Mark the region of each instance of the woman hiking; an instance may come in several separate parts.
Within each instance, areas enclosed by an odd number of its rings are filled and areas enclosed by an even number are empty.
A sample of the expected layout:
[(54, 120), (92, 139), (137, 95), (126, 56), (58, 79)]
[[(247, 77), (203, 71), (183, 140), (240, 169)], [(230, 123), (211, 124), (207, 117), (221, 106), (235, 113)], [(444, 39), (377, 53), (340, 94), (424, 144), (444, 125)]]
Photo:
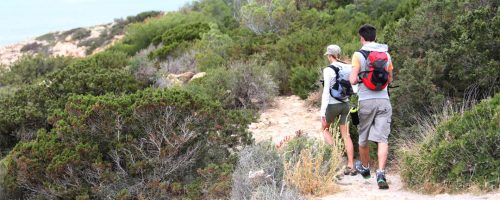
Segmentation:
[(332, 123), (338, 122), (341, 135), (346, 148), (348, 161), (344, 171), (344, 175), (355, 175), (358, 173), (354, 168), (354, 163), (353, 158), (354, 150), (347, 123), (347, 117), (350, 111), (350, 107), (348, 102), (348, 98), (343, 100), (333, 97), (330, 92), (330, 88), (339, 80), (337, 76), (340, 75), (349, 77), (350, 72), (352, 68), (351, 65), (345, 63), (339, 60), (341, 50), (338, 45), (328, 45), (325, 55), (331, 65), (323, 69), (323, 75), (324, 85), (322, 93), (320, 114), (321, 118), (323, 136), (326, 142), (331, 145), (334, 143), (329, 129)]

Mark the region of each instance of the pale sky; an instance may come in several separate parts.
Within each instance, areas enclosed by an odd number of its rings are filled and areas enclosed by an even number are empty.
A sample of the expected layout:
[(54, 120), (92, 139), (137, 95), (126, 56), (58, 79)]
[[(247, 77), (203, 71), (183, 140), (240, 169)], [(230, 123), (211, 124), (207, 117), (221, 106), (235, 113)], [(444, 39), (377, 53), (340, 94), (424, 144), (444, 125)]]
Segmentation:
[(157, 11), (174, 11), (193, 0), (0, 0), (0, 46), (11, 44), (42, 35), (49, 32), (69, 30), (73, 28), (90, 26), (112, 22), (116, 18), (123, 18), (127, 16), (134, 15), (144, 11), (156, 10)]

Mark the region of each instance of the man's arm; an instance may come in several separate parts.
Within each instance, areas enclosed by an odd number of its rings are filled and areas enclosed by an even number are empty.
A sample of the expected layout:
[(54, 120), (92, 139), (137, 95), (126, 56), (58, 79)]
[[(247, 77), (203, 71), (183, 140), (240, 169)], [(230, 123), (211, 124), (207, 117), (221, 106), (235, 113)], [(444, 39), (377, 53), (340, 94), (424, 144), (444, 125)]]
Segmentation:
[(355, 85), (358, 84), (359, 80), (358, 79), (358, 75), (360, 71), (360, 63), (357, 55), (355, 52), (352, 57), (352, 69), (350, 77), (350, 81), (351, 85)]

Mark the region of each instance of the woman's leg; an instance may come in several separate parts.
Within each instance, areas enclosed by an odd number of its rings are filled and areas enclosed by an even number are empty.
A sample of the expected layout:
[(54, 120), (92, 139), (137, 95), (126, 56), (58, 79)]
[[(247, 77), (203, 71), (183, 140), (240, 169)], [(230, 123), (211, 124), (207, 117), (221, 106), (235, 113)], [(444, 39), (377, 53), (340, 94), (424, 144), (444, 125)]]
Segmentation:
[(329, 131), (328, 129), (324, 129), (323, 132), (323, 136), (325, 140), (326, 143), (330, 145), (333, 145), (333, 141), (332, 136)]
[(349, 129), (347, 124), (342, 124), (344, 125), (339, 125), (341, 135), (344, 142), (347, 153), (348, 161), (347, 167), (353, 168), (354, 167), (354, 163), (353, 159), (354, 155), (354, 150), (352, 141), (349, 133)]

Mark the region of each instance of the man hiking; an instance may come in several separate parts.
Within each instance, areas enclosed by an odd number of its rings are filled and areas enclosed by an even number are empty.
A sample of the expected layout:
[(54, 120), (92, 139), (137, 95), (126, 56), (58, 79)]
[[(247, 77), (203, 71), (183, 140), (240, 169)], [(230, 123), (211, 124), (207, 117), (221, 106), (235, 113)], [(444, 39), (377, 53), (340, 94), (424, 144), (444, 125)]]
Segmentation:
[(331, 65), (323, 69), (324, 86), (322, 94), (320, 114), (321, 118), (323, 135), (326, 142), (331, 145), (333, 144), (332, 136), (329, 130), (330, 125), (335, 122), (339, 122), (339, 128), (346, 148), (348, 160), (347, 165), (344, 170), (344, 175), (355, 175), (358, 173), (354, 168), (354, 153), (353, 144), (349, 134), (348, 126), (346, 123), (350, 109), (348, 101), (350, 97), (344, 93), (344, 95), (338, 94), (332, 94), (331, 88), (335, 86), (338, 88), (332, 92), (339, 91), (342, 76), (348, 87), (351, 87), (349, 81), (349, 74), (351, 70), (351, 66), (340, 61), (339, 58), (341, 51), (340, 47), (336, 45), (328, 45), (325, 55)]
[(388, 145), (388, 137), (390, 133), (392, 110), (387, 87), (392, 80), (392, 72), (393, 68), (391, 58), (387, 52), (389, 47), (384, 44), (379, 44), (375, 42), (376, 36), (376, 28), (370, 25), (362, 25), (358, 31), (362, 48), (353, 54), (352, 59), (352, 71), (350, 77), (351, 84), (355, 84), (360, 83), (358, 92), (359, 100), (359, 151), (361, 161), (356, 161), (355, 168), (365, 178), (370, 178), (369, 153), (368, 141), (372, 141), (378, 144), (378, 168), (376, 171), (376, 178), (379, 189), (389, 189), (385, 175), (385, 167), (389, 148)]

